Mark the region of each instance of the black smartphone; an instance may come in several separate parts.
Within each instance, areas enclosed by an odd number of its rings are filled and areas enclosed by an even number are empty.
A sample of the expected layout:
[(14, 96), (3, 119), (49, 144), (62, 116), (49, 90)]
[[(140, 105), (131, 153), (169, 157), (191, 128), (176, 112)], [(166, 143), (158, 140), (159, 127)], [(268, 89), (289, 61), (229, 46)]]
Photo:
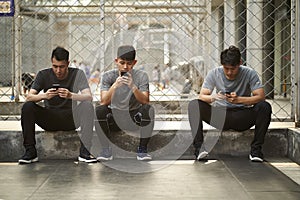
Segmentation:
[(56, 83), (54, 83), (53, 85), (52, 83), (52, 88), (55, 88), (53, 89), (58, 90), (59, 87), (60, 89), (60, 84)]
[(224, 93), (230, 95), (232, 93), (227, 91)]
[(127, 74), (127, 72), (122, 72), (121, 70), (121, 76), (123, 76)]

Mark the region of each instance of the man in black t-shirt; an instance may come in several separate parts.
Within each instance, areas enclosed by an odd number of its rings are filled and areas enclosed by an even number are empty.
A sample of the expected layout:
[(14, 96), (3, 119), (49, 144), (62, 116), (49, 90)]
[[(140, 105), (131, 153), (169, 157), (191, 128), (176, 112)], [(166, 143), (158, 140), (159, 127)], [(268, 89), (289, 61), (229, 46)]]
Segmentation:
[[(23, 144), (25, 148), (25, 153), (19, 161), (19, 164), (36, 162), (38, 161), (37, 152), (35, 147), (36, 143), (35, 136), (35, 124), (48, 131), (65, 131), (74, 130), (79, 127), (81, 128), (81, 145), (78, 160), (89, 163), (98, 161), (90, 154), (89, 148), (90, 149), (92, 141), (94, 113), (94, 108), (92, 102), (92, 95), (85, 75), (83, 71), (76, 68), (69, 68), (69, 52), (63, 48), (59, 47), (53, 50), (51, 58), (52, 67), (39, 71), (30, 90), (22, 109), (21, 116), (21, 121), (23, 137)], [(40, 101), (44, 101), (44, 108), (36, 103)]]

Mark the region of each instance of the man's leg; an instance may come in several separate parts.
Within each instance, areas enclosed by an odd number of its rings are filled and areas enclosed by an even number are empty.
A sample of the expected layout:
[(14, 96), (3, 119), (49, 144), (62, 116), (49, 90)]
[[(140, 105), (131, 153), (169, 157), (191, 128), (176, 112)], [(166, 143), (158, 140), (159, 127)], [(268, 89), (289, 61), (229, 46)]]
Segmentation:
[(192, 134), (193, 139), (194, 137), (193, 144), (193, 145), (195, 149), (195, 153), (194, 153), (197, 159), (201, 159), (205, 157), (207, 154), (203, 144), (203, 121), (205, 121), (210, 124), (211, 114), (211, 106), (207, 103), (197, 99), (195, 99), (190, 102), (188, 106), (188, 116)]
[(105, 105), (101, 105), (96, 107), (96, 116), (97, 120), (95, 123), (95, 127), (99, 140), (100, 144), (101, 142), (102, 151), (98, 157), (97, 156), (97, 160), (101, 161), (112, 160), (113, 158), (112, 153), (109, 142), (108, 136), (110, 133), (110, 127), (109, 122), (113, 123), (113, 118), (111, 109), (107, 106)]
[(211, 113), (211, 107), (209, 104), (197, 99), (195, 99), (190, 102), (188, 106), (188, 116), (191, 129), (192, 135), (194, 139), (193, 142), (193, 146), (197, 149), (201, 148), (203, 141), (203, 121), (207, 121), (207, 123), (210, 123)]
[(92, 156), (90, 152), (92, 144), (93, 133), (94, 117), (94, 108), (92, 102), (88, 101), (82, 101), (79, 105), (75, 107), (74, 112), (74, 116), (75, 126), (78, 127), (80, 126), (81, 130), (80, 133), (80, 143), (81, 143), (79, 156), (77, 160), (88, 163), (96, 162), (98, 160)]
[(154, 109), (151, 105), (147, 104), (141, 106), (138, 110), (138, 112), (134, 112), (133, 119), (137, 125), (141, 126), (140, 131), (140, 141), (139, 146), (137, 152), (137, 159), (140, 160), (148, 160), (152, 159), (151, 155), (148, 154), (147, 151), (148, 144), (150, 140), (153, 131), (154, 125), (154, 118), (155, 114)]
[(251, 157), (256, 156), (263, 157), (262, 153), (261, 152), (262, 146), (264, 142), (264, 139), (270, 123), (271, 119), (272, 110), (271, 106), (268, 102), (264, 101), (263, 101), (256, 104), (253, 109), (256, 114), (254, 139), (253, 140), (251, 144), (251, 150), (250, 154), (253, 156)]
[(33, 102), (25, 102), (22, 108), (21, 113), (21, 122), (23, 137), (23, 144), (25, 148), (25, 153), (21, 159), (18, 161), (21, 163), (29, 163), (33, 162), (38, 161), (37, 154), (35, 146), (36, 145), (35, 134), (35, 124), (37, 124), (42, 128), (45, 130), (50, 130), (57, 129), (59, 126), (59, 122), (62, 121), (56, 118), (55, 113), (40, 106)]

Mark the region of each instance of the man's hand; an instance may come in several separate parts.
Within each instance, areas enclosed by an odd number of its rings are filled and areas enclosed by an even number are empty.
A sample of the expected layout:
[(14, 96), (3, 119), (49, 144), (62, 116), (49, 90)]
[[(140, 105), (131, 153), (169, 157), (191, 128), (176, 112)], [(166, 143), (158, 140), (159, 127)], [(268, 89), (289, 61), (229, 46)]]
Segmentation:
[(213, 102), (217, 100), (223, 100), (227, 98), (225, 94), (221, 92), (217, 92), (219, 93), (213, 94), (211, 96), (211, 102)]
[(45, 94), (46, 98), (46, 99), (50, 99), (53, 98), (53, 97), (58, 95), (58, 89), (52, 88), (51, 88), (47, 90)]
[(57, 90), (58, 92), (59, 97), (63, 98), (70, 99), (72, 98), (72, 94), (68, 89), (64, 88), (60, 88)]
[(134, 87), (133, 86), (133, 82), (131, 73), (127, 72), (126, 75), (121, 76), (122, 80), (121, 78), (121, 83), (126, 85), (130, 88)]
[(237, 103), (238, 97), (236, 93), (237, 92), (231, 92), (230, 94), (226, 94), (226, 100), (229, 102), (235, 104), (233, 103)]

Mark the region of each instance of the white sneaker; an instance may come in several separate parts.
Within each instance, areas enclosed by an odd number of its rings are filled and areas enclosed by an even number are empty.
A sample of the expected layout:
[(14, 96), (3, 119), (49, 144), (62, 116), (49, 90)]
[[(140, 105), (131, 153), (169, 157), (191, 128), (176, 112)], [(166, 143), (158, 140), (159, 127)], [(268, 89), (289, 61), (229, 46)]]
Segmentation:
[(208, 152), (206, 151), (202, 151), (201, 153), (200, 151), (197, 157), (197, 160), (201, 160), (208, 156)]
[(254, 156), (253, 154), (253, 157), (250, 153), (249, 155), (249, 159), (254, 162), (263, 162), (263, 159), (258, 156)]

